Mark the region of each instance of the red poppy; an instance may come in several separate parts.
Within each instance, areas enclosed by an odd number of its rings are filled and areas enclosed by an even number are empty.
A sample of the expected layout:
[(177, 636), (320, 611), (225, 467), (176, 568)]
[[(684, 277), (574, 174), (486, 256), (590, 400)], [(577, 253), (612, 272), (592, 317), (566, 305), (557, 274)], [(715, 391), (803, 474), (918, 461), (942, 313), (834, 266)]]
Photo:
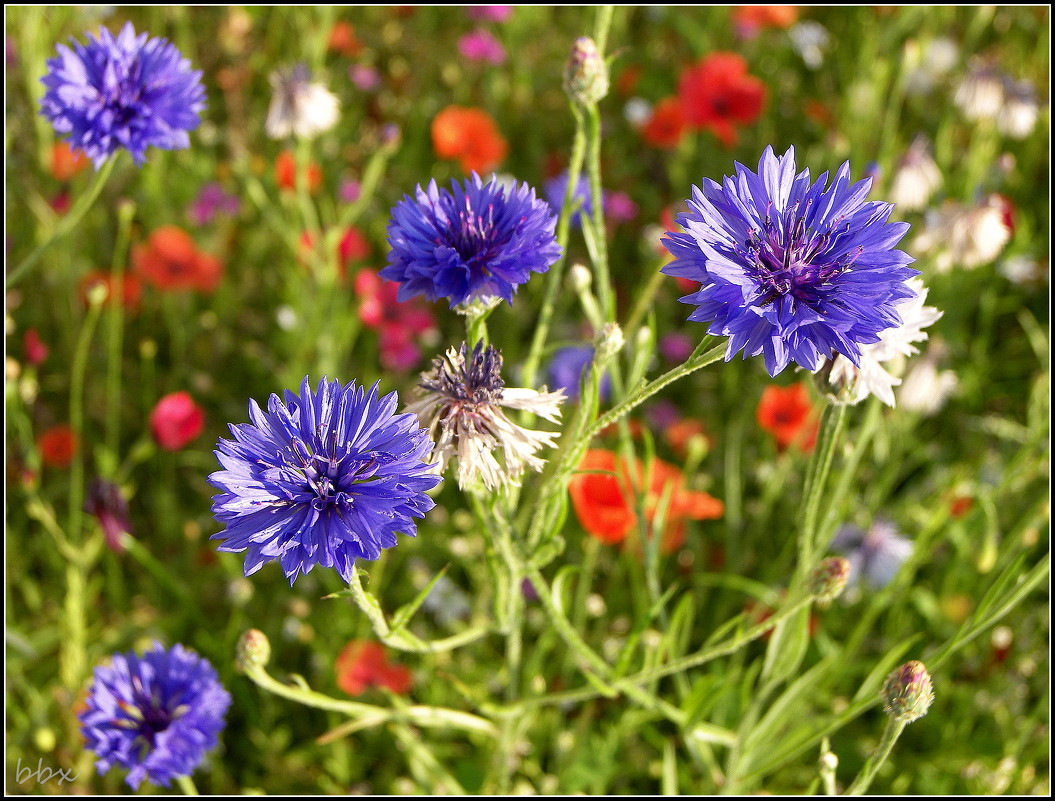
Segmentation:
[(179, 451), (200, 435), (204, 427), (204, 412), (194, 401), (188, 392), (182, 391), (163, 396), (156, 404), (150, 416), (150, 424), (154, 439), (163, 448), (170, 451)]
[(950, 505), (950, 515), (954, 518), (961, 518), (971, 511), (974, 505), (974, 499), (970, 496), (962, 495), (958, 495), (952, 498)]
[[(577, 518), (588, 533), (607, 544), (623, 542), (637, 523), (636, 501), (626, 495), (627, 471), (621, 467), (617, 470), (617, 455), (608, 450), (588, 450), (580, 464), (579, 471), (569, 482), (569, 490)], [(687, 490), (684, 485), (684, 476), (679, 468), (655, 458), (650, 465), (649, 489), (645, 497), (645, 514), (651, 524), (663, 497), (668, 497), (661, 551), (668, 553), (680, 547), (685, 540), (685, 519), (718, 519), (724, 512), (724, 503), (704, 492)], [(635, 484), (640, 487), (646, 471), (638, 460), (635, 464)]]
[(642, 136), (647, 143), (655, 147), (670, 149), (676, 148), (680, 144), (685, 128), (686, 121), (680, 100), (676, 97), (669, 97), (661, 100), (654, 106), (651, 116), (642, 129)]
[(689, 444), (694, 438), (701, 437), (709, 449), (711, 445), (711, 438), (707, 436), (702, 422), (696, 419), (684, 418), (673, 423), (664, 429), (664, 437), (677, 454), (684, 456), (687, 452)]
[(390, 664), (384, 647), (377, 642), (356, 640), (348, 643), (337, 657), (335, 668), (338, 687), (350, 695), (360, 695), (371, 687), (384, 687), (398, 694), (405, 694), (410, 690), (412, 683), (411, 671), (403, 666)]
[(23, 341), (27, 361), (34, 366), (39, 365), (45, 361), (50, 350), (40, 337), (39, 334), (35, 328), (29, 328), (24, 332)]
[[(113, 274), (105, 271), (92, 271), (84, 276), (79, 283), (79, 295), (83, 304), (88, 306), (88, 294), (93, 286), (103, 285), (107, 291), (107, 296), (104, 306), (113, 303), (116, 293), (114, 285), (115, 281)], [(122, 286), (123, 306), (127, 309), (134, 309), (138, 307), (142, 296), (142, 283), (138, 275), (126, 273), (122, 277)]]
[(330, 33), (328, 41), (328, 48), (350, 58), (358, 56), (362, 49), (362, 45), (356, 38), (354, 27), (348, 22), (340, 21), (335, 23)]
[(445, 107), (433, 120), (430, 131), (437, 157), (445, 159), (453, 158), (458, 160), (463, 171), (484, 173), (498, 166), (508, 152), (507, 142), (501, 135), (494, 120), (483, 109), (452, 106)]
[(61, 468), (68, 467), (78, 448), (79, 442), (75, 431), (68, 425), (63, 424), (51, 428), (41, 434), (37, 439), (37, 445), (43, 464), (47, 466)]
[(815, 445), (819, 424), (814, 408), (810, 403), (806, 384), (802, 382), (786, 387), (772, 385), (765, 388), (756, 411), (756, 419), (762, 428), (773, 435), (779, 449), (783, 450), (794, 444), (804, 451), (811, 451)]
[(190, 235), (177, 226), (168, 225), (160, 228), (153, 232), (146, 243), (138, 245), (132, 250), (132, 262), (137, 272), (147, 281), (158, 289), (175, 291), (192, 289), (204, 292), (214, 291), (223, 275), (223, 264), (217, 257), (199, 251)]
[[(275, 166), (275, 179), (280, 188), (287, 190), (296, 190), (296, 157), (291, 151), (283, 151), (276, 157)], [(315, 192), (321, 184), (322, 178), (322, 171), (316, 162), (309, 162), (306, 169), (305, 178), (308, 191)]]
[(66, 182), (70, 180), (89, 166), (90, 160), (79, 150), (74, 149), (65, 141), (54, 142), (51, 151), (51, 174), (57, 181)]
[(737, 126), (754, 122), (761, 115), (766, 93), (762, 80), (748, 74), (746, 62), (739, 54), (724, 52), (713, 52), (694, 65), (683, 70), (679, 83), (678, 93), (687, 123), (695, 128), (709, 130), (717, 136), (724, 146), (731, 147), (737, 142)]
[(402, 302), (398, 300), (398, 283), (382, 280), (374, 270), (362, 269), (355, 277), (355, 291), (360, 300), (359, 317), (363, 324), (379, 332), (380, 361), (384, 368), (402, 371), (415, 366), (420, 358), (420, 351), (416, 343), (426, 334), (435, 328), (433, 315), (429, 307), (414, 299)]
[(741, 6), (735, 8), (732, 13), (732, 20), (737, 31), (743, 38), (754, 38), (762, 28), (788, 28), (797, 20), (799, 12), (798, 6)]

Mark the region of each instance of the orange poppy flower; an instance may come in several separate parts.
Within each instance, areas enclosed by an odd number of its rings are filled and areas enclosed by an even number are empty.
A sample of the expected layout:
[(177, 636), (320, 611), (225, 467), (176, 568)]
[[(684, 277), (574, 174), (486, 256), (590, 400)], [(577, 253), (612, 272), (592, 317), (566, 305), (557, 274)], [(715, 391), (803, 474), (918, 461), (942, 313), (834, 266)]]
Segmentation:
[[(579, 466), (580, 471), (569, 481), (569, 490), (577, 518), (588, 533), (607, 544), (623, 542), (637, 523), (636, 500), (626, 492), (627, 472), (621, 465), (617, 471), (617, 454), (606, 450), (588, 450)], [(658, 511), (661, 499), (669, 494), (666, 509), (666, 523), (660, 549), (667, 554), (684, 544), (686, 519), (718, 519), (724, 512), (724, 503), (704, 492), (686, 490), (682, 471), (675, 466), (655, 458), (651, 464), (648, 492), (645, 497), (645, 513), (650, 525)], [(635, 464), (635, 486), (641, 486), (646, 472), (639, 460)]]
[[(275, 179), (280, 188), (287, 190), (296, 190), (296, 157), (291, 151), (283, 151), (276, 157), (275, 168)], [(314, 193), (319, 187), (322, 180), (322, 171), (316, 162), (310, 162), (307, 167), (305, 175), (308, 191)]]
[(760, 426), (774, 437), (779, 450), (783, 450), (794, 444), (804, 451), (811, 451), (815, 445), (819, 424), (815, 411), (809, 400), (806, 384), (802, 382), (786, 387), (772, 385), (765, 388), (756, 411), (756, 418)]
[(59, 141), (52, 144), (51, 155), (51, 174), (57, 181), (66, 182), (70, 180), (89, 166), (90, 160), (79, 150), (74, 149), (65, 141)]
[(51, 428), (41, 434), (37, 439), (37, 445), (43, 464), (51, 467), (64, 468), (69, 466), (78, 447), (78, 438), (71, 426), (63, 424)]
[(761, 113), (766, 95), (765, 87), (761, 80), (748, 74), (746, 61), (739, 54), (724, 52), (712, 52), (694, 66), (684, 69), (680, 78), (678, 91), (687, 123), (695, 128), (711, 130), (726, 148), (735, 145), (738, 137), (737, 126), (755, 122)]
[(328, 48), (345, 56), (351, 58), (358, 56), (362, 49), (362, 45), (356, 38), (354, 27), (349, 22), (337, 21), (331, 30), (328, 42)]
[(508, 144), (499, 132), (496, 124), (489, 114), (481, 109), (449, 106), (437, 114), (432, 123), (431, 132), (434, 148), (438, 157), (446, 159), (457, 159), (463, 171), (483, 173), (496, 167), (507, 156)]
[(670, 97), (660, 100), (654, 107), (651, 116), (642, 129), (642, 136), (647, 143), (655, 147), (670, 149), (676, 148), (680, 144), (685, 128), (686, 123), (680, 100), (675, 97)]
[(356, 640), (348, 643), (337, 657), (335, 668), (338, 687), (350, 695), (360, 695), (371, 687), (385, 687), (397, 694), (406, 694), (412, 685), (412, 678), (410, 670), (403, 666), (389, 664), (384, 647), (377, 642)]
[(170, 225), (161, 227), (152, 233), (146, 244), (137, 245), (132, 251), (132, 261), (137, 273), (160, 290), (180, 290), (193, 289), (204, 292), (214, 291), (223, 275), (223, 264), (215, 256), (199, 252), (191, 236), (179, 227)]
[(736, 7), (732, 13), (732, 19), (735, 26), (742, 36), (749, 38), (753, 37), (763, 28), (788, 28), (798, 20), (799, 10), (797, 6), (777, 6), (744, 6)]

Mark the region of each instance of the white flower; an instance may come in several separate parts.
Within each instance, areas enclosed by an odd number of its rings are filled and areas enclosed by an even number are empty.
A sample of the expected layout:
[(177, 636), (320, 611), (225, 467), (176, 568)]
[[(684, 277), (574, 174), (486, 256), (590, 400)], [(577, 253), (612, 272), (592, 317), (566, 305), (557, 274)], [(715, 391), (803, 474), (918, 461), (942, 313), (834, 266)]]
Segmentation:
[(921, 46), (911, 41), (906, 48), (906, 75), (904, 83), (906, 93), (913, 95), (921, 95), (932, 91), (936, 84), (955, 66), (959, 59), (959, 51), (955, 41), (945, 37), (938, 37)]
[(559, 432), (542, 432), (523, 428), (507, 418), (501, 407), (527, 411), (552, 422), (560, 421), (560, 404), (566, 399), (562, 390), (551, 392), (520, 388), (506, 388), (500, 375), (502, 360), (500, 352), (492, 346), (480, 343), (470, 352), (464, 342), (460, 349), (449, 348), (445, 356), (434, 359), (432, 370), (422, 373), (416, 398), (406, 407), (406, 411), (417, 415), (421, 426), (428, 428), (434, 444), (432, 457), (437, 473), (442, 474), (451, 458), (457, 458), (459, 487), (466, 489), (481, 481), (487, 490), (518, 483), (525, 469), (541, 470), (545, 461), (535, 453), (544, 447), (553, 447)]
[(990, 63), (976, 60), (971, 66), (968, 73), (962, 80), (953, 99), (967, 118), (972, 120), (995, 119), (999, 113), (1004, 102), (1005, 85), (1003, 75)]
[(265, 126), (266, 135), (274, 139), (283, 139), (292, 135), (301, 138), (311, 138), (332, 128), (337, 122), (339, 115), (339, 99), (320, 83), (310, 83), (310, 71), (301, 63), (290, 69), (278, 70), (270, 76), (273, 94)]
[(901, 384), (901, 380), (893, 373), (900, 373), (907, 358), (918, 352), (915, 343), (925, 341), (928, 335), (922, 330), (939, 320), (943, 313), (936, 308), (924, 305), (928, 291), (918, 277), (909, 280), (908, 285), (916, 294), (899, 304), (897, 310), (902, 319), (901, 325), (880, 332), (880, 342), (861, 346), (860, 368), (842, 355), (837, 355), (832, 361), (828, 382), (844, 389), (851, 404), (856, 404), (873, 394), (890, 407), (895, 407), (893, 388)]
[(1044, 266), (1035, 259), (1027, 255), (1020, 254), (1006, 258), (997, 265), (998, 272), (1014, 284), (1021, 285), (1027, 285), (1041, 282), (1048, 274)]
[(807, 67), (814, 70), (818, 69), (823, 63), (824, 53), (830, 43), (830, 35), (825, 27), (814, 21), (808, 20), (794, 25), (788, 32), (794, 48), (803, 59)]
[(903, 210), (912, 211), (924, 208), (934, 193), (943, 184), (943, 177), (937, 165), (930, 155), (926, 138), (918, 136), (905, 154), (899, 161), (889, 194), (889, 200)]
[(1016, 81), (1008, 79), (1005, 83), (1004, 100), (997, 119), (997, 127), (1004, 134), (1015, 139), (1024, 139), (1032, 132), (1039, 114), (1039, 108), (1035, 88), (1030, 81)]
[(939, 371), (937, 365), (945, 349), (936, 342), (912, 368), (905, 377), (898, 391), (898, 398), (902, 408), (928, 416), (936, 414), (959, 388), (959, 380), (952, 370)]
[(649, 120), (652, 114), (652, 105), (645, 99), (638, 97), (631, 97), (626, 103), (623, 110), (624, 117), (627, 121), (634, 129), (638, 129), (645, 125)]
[(1007, 202), (997, 194), (992, 194), (980, 204), (967, 207), (952, 201), (947, 202), (940, 208), (927, 213), (925, 231), (915, 240), (914, 248), (921, 252), (934, 254), (934, 266), (938, 273), (945, 273), (956, 267), (971, 269), (989, 263), (998, 256), (1010, 239), (1011, 231), (1005, 218), (1008, 210)]

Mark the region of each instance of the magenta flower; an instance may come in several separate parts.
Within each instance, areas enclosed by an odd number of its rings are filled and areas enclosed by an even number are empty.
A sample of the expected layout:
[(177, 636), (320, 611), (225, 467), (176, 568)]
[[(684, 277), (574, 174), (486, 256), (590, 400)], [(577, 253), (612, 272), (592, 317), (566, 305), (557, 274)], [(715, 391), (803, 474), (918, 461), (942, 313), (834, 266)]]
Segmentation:
[(511, 17), (514, 10), (514, 6), (504, 5), (496, 5), (492, 6), (474, 6), (466, 9), (468, 16), (475, 21), (485, 21), (499, 23), (507, 22)]
[(493, 65), (500, 65), (506, 60), (506, 53), (501, 43), (490, 33), (483, 29), (478, 29), (460, 38), (458, 44), (459, 51), (462, 56), (470, 61), (479, 62), (486, 61)]

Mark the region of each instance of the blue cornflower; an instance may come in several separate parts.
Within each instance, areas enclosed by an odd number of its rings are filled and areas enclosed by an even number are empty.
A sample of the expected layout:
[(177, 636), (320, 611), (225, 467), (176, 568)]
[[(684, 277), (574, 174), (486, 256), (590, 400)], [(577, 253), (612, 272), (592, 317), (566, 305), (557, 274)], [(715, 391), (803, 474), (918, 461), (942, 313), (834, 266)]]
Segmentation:
[(876, 520), (867, 532), (854, 525), (847, 524), (840, 527), (831, 544), (832, 550), (845, 556), (850, 563), (849, 587), (864, 582), (873, 589), (881, 589), (891, 582), (904, 562), (912, 554), (913, 546), (911, 541), (901, 536), (895, 526), (888, 521)]
[(231, 697), (221, 684), (215, 670), (208, 661), (178, 644), (166, 651), (158, 642), (140, 657), (133, 652), (114, 654), (109, 665), (96, 667), (87, 698), (87, 710), (78, 715), (86, 745), (97, 755), (96, 767), (103, 774), (116, 765), (130, 769), (126, 781), (135, 790), (144, 781), (169, 787), (172, 779), (191, 775), (203, 760), (206, 753), (217, 745)]
[[(550, 381), (554, 386), (554, 390), (564, 389), (566, 397), (577, 398), (579, 394), (580, 383), (583, 373), (591, 367), (595, 350), (591, 345), (566, 346), (554, 352), (549, 364)], [(610, 379), (607, 375), (603, 375), (599, 387), (599, 393), (602, 400), (606, 398), (610, 387)]]
[(164, 38), (148, 38), (146, 32), (137, 36), (131, 23), (127, 23), (116, 38), (104, 27), (96, 40), (89, 33), (87, 46), (72, 39), (74, 50), (61, 45), (56, 46), (60, 57), (47, 61), (49, 73), (40, 80), (48, 88), (42, 100), (42, 112), (59, 134), (68, 134), (70, 145), (90, 156), (98, 169), (106, 158), (120, 148), (128, 149), (138, 166), (144, 164), (146, 147), (154, 146), (163, 149), (181, 149), (189, 146), (188, 132), (200, 124), (199, 114), (205, 107), (205, 91), (200, 81), (201, 72), (192, 70), (189, 61)]
[[(571, 226), (575, 228), (581, 227), (583, 215), (589, 217), (593, 215), (592, 196), (589, 181), (585, 175), (580, 175), (573, 194), (573, 207), (578, 204), (578, 209), (573, 213), (570, 219)], [(565, 171), (544, 183), (545, 195), (558, 214), (562, 211), (569, 180), (569, 173)]]
[(545, 272), (562, 254), (554, 235), (556, 217), (546, 201), (536, 198), (534, 190), (526, 184), (501, 185), (495, 177), (485, 185), (475, 173), (461, 185), (452, 179), (451, 191), (439, 190), (434, 180), (424, 189), (416, 187), (416, 200), (406, 196), (394, 207), (388, 229), (389, 265), (380, 272), (382, 278), (400, 283), (398, 298), (400, 302), (421, 294), (431, 301), (448, 298), (451, 307), (478, 299), (501, 298), (511, 303), (518, 286), (529, 279), (531, 273)]
[(686, 231), (666, 234), (665, 243), (675, 258), (662, 272), (701, 282), (700, 290), (681, 299), (698, 307), (687, 319), (710, 323), (708, 334), (730, 336), (726, 361), (742, 350), (745, 357), (763, 353), (768, 374), (775, 376), (792, 361), (813, 372), (835, 353), (844, 355), (856, 366), (860, 366), (860, 346), (879, 342), (879, 332), (902, 323), (895, 306), (914, 294), (905, 282), (919, 272), (907, 266), (914, 259), (893, 246), (908, 232), (908, 223), (886, 223), (893, 204), (864, 200), (872, 182), (866, 179), (851, 185), (849, 163), (844, 163), (826, 188), (827, 172), (811, 185), (809, 169), (796, 175), (793, 147), (778, 159), (768, 146), (759, 163), (757, 175), (737, 162), (735, 177), (725, 177), (723, 185), (705, 179), (701, 189), (694, 186), (688, 212), (676, 217)]
[(266, 562), (277, 558), (292, 585), (300, 572), (309, 573), (314, 566), (333, 567), (346, 582), (350, 580), (356, 559), (377, 560), (383, 549), (396, 545), (396, 532), (416, 536), (416, 521), (435, 505), (425, 493), (440, 481), (426, 461), (433, 444), (411, 414), (394, 414), (398, 399), (394, 392), (379, 398), (376, 384), (367, 391), (353, 382), (346, 385), (323, 378), (314, 392), (305, 377), (299, 395), (287, 390), (283, 401), (273, 393), (264, 412), (254, 400), (249, 403), (250, 424), (230, 425), (234, 440), (220, 440), (215, 453), (224, 469), (211, 474), (208, 480), (222, 492), (213, 498), (212, 514), (227, 527), (212, 539), (227, 539), (217, 550), (228, 552), (248, 551), (243, 570), (249, 576)]

